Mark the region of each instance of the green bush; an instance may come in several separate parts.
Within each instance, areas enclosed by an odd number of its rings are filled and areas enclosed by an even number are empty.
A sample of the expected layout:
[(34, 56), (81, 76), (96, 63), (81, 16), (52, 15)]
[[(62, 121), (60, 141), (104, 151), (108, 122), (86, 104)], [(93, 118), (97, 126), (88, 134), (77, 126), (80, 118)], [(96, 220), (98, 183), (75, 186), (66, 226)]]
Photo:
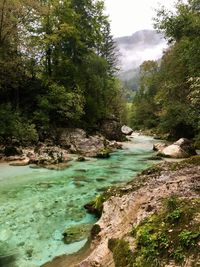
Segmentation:
[(2, 104), (4, 105), (0, 105), (0, 136), (2, 140), (6, 141), (7, 139), (12, 140), (12, 139), (16, 139), (23, 144), (27, 144), (38, 141), (38, 134), (35, 128), (35, 125), (28, 121), (27, 119), (23, 118), (19, 112), (16, 112), (12, 109), (10, 104)]

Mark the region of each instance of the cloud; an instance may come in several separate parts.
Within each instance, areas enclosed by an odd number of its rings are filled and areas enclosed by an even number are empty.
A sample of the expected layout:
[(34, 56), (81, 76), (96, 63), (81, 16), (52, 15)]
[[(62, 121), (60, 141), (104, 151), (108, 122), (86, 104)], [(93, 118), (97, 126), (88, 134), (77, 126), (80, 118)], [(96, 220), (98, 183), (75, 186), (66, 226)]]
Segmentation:
[(172, 8), (174, 0), (142, 0), (137, 1), (131, 0), (105, 0), (106, 12), (109, 15), (111, 24), (111, 29), (114, 36), (115, 37), (130, 35), (138, 30), (147, 29), (153, 29), (153, 23), (152, 18), (156, 16), (155, 9), (162, 5), (166, 6), (168, 8)]
[(135, 49), (129, 49), (123, 48), (123, 47), (119, 49), (119, 63), (122, 70), (122, 71), (126, 71), (130, 69), (136, 68), (140, 65), (141, 65), (143, 61), (148, 60), (156, 60), (162, 57), (163, 50), (167, 48), (167, 43), (163, 41), (160, 44), (150, 47), (143, 48), (142, 46), (139, 46)]

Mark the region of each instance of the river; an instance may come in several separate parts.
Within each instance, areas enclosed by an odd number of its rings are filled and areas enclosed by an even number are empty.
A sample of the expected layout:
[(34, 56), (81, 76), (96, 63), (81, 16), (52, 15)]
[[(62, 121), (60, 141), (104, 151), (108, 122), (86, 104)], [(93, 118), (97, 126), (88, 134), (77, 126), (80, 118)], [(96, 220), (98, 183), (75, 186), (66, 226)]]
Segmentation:
[(67, 254), (71, 254), (83, 247), (88, 238), (68, 244), (64, 244), (62, 234), (65, 229), (73, 226), (85, 224), (88, 225), (92, 224), (97, 220), (94, 216), (87, 214), (83, 207), (83, 205), (92, 200), (107, 187), (123, 183), (131, 180), (139, 172), (155, 163), (149, 159), (154, 153), (152, 150), (153, 143), (156, 142), (152, 137), (143, 136), (135, 134), (131, 141), (124, 143), (124, 149), (112, 153), (110, 159), (93, 159), (83, 162), (71, 161), (70, 166), (66, 169), (61, 171), (42, 169), (33, 169), (28, 166), (22, 167), (14, 167), (7, 164), (0, 164), (0, 254), (14, 254), (17, 256), (16, 267), (37, 267), (51, 260), (58, 255)]

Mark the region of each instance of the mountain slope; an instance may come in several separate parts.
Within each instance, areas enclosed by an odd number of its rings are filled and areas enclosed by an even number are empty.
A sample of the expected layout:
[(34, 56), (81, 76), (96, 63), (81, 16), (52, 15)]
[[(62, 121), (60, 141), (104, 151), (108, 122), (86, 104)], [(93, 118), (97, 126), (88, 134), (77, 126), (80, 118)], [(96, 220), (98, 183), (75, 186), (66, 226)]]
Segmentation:
[(132, 101), (133, 92), (137, 90), (139, 85), (139, 66), (146, 60), (157, 60), (161, 58), (163, 50), (167, 47), (167, 43), (163, 36), (154, 30), (142, 30), (134, 33), (133, 35), (129, 36), (120, 37), (115, 39), (119, 65), (120, 69), (119, 74), (119, 78), (122, 82), (125, 91), (125, 95), (128, 102)]

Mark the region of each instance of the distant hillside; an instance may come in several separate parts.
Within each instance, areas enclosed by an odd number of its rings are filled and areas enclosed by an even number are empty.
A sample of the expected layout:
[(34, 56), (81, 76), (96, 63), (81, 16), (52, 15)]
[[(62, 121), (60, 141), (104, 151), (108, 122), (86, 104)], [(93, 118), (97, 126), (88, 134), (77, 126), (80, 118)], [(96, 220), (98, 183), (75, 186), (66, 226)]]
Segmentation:
[(157, 60), (161, 58), (163, 50), (168, 46), (163, 36), (159, 34), (154, 30), (143, 30), (135, 32), (134, 35), (117, 38), (115, 39), (116, 43), (119, 63), (121, 69), (119, 73), (119, 77), (123, 84), (126, 90), (127, 101), (131, 101), (132, 96), (134, 91), (138, 90), (139, 74), (139, 66), (146, 60)]

